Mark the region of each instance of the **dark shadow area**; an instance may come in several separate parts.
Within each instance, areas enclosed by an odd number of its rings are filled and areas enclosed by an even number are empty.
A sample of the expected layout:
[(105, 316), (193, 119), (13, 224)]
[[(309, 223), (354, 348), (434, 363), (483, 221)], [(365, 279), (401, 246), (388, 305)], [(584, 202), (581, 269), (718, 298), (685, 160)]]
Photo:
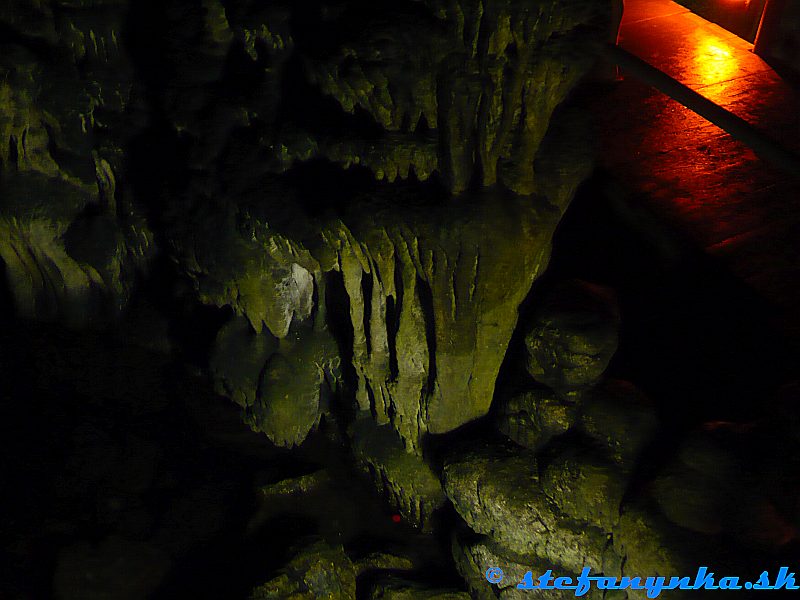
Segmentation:
[[(769, 319), (775, 309), (682, 235), (663, 225), (645, 208), (637, 195), (601, 171), (583, 184), (556, 232), (552, 257), (547, 273), (534, 285), (528, 305), (521, 308), (522, 322), (535, 306), (536, 298), (555, 282), (576, 278), (607, 286), (617, 291), (622, 311), (621, 345), (607, 374), (635, 382), (657, 401), (665, 424), (686, 430), (708, 420), (750, 421), (761, 417), (764, 401), (793, 376), (797, 358), (790, 343)], [(524, 333), (520, 331), (511, 345), (510, 356)]]

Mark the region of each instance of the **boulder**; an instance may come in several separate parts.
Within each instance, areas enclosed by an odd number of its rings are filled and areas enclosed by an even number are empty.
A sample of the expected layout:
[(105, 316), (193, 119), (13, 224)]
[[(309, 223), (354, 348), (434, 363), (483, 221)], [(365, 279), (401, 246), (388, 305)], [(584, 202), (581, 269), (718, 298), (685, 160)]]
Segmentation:
[(354, 566), (341, 546), (332, 546), (323, 541), (315, 541), (297, 552), (294, 556), (279, 572), (274, 578), (253, 590), (250, 595), (250, 600), (292, 600), (326, 598), (348, 600), (356, 600), (356, 575)]
[(522, 446), (535, 450), (543, 448), (554, 438), (570, 429), (575, 421), (577, 410), (574, 404), (563, 400), (555, 393), (545, 388), (536, 388), (515, 395), (505, 400), (500, 400), (496, 420), (498, 428), (503, 434)]
[(563, 393), (592, 386), (599, 381), (617, 349), (620, 315), (614, 293), (608, 289), (581, 281), (574, 280), (559, 284), (542, 299), (534, 312), (529, 332), (525, 338), (528, 371), (535, 380)]
[(620, 506), (626, 489), (627, 478), (618, 466), (593, 452), (581, 452), (573, 450), (563, 452), (548, 462), (541, 474), (542, 489), (551, 501), (564, 513), (573, 518), (590, 523), (609, 533), (619, 519)]
[[(641, 498), (623, 506), (619, 523), (613, 532), (614, 551), (623, 558), (622, 575), (644, 578), (654, 576), (673, 577), (693, 577), (700, 565), (713, 566), (712, 571), (724, 572), (724, 564), (720, 559), (720, 549), (718, 539), (702, 536), (676, 526), (667, 520)], [(661, 596), (670, 600), (674, 599), (693, 598), (694, 591), (664, 591)], [(633, 600), (642, 600), (647, 597), (644, 590), (628, 590), (628, 596)]]
[[(522, 581), (529, 570), (535, 579), (548, 570), (552, 570), (554, 576), (576, 576), (561, 566), (553, 565), (535, 555), (525, 556), (515, 555), (500, 547), (488, 537), (465, 536), (456, 534), (453, 538), (452, 549), (457, 570), (467, 583), (474, 598), (481, 600), (493, 600), (498, 597), (504, 600), (524, 600), (530, 598), (546, 600), (567, 600), (576, 596), (572, 590), (534, 590), (518, 589), (517, 585)], [(499, 567), (503, 572), (503, 579), (495, 584), (490, 584), (486, 578), (486, 571), (491, 567)], [(591, 600), (600, 600), (603, 594), (592, 588), (584, 598)]]
[(492, 540), (509, 552), (527, 556), (535, 555), (551, 563), (562, 565), (569, 572), (580, 572), (585, 565), (598, 572), (602, 567), (602, 557), (608, 536), (601, 529), (567, 516), (542, 490), (535, 456), (529, 451), (514, 453), (495, 447), (487, 446), (474, 449), (446, 462), (443, 475), (445, 491), (459, 514), (475, 532), (491, 536)]

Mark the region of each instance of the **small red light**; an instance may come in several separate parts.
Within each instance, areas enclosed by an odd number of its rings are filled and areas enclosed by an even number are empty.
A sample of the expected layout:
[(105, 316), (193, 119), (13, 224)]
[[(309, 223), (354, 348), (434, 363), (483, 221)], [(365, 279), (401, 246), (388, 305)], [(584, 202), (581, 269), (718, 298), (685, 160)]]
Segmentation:
[(392, 517), (392, 521), (395, 523), (400, 523), (401, 521), (401, 516), (398, 514), (394, 514)]

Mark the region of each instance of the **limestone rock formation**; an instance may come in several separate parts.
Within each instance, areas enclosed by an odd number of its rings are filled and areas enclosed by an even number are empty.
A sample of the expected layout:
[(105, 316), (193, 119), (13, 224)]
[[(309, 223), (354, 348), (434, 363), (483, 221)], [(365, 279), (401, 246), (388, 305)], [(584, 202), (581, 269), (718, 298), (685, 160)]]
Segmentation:
[(335, 342), (327, 331), (307, 328), (301, 333), (292, 333), (281, 342), (279, 351), (271, 356), (264, 365), (256, 403), (245, 410), (245, 420), (255, 431), (263, 431), (276, 445), (290, 447), (300, 444), (318, 424), (326, 409), (327, 403), (335, 387), (338, 374), (338, 356)]
[[(623, 576), (636, 577), (663, 576), (669, 578), (673, 576), (681, 577), (688, 573), (696, 573), (699, 566), (711, 563), (713, 557), (719, 565), (719, 552), (712, 540), (699, 538), (698, 536), (673, 525), (647, 507), (646, 503), (637, 502), (626, 505), (621, 513), (619, 525), (614, 532), (614, 547), (618, 554), (624, 558), (623, 567)], [(663, 591), (663, 597), (672, 599), (691, 598), (693, 591)], [(639, 600), (647, 597), (645, 590), (628, 590), (629, 599)]]
[(212, 374), (214, 375), (217, 392), (230, 398), (243, 407), (249, 407), (255, 405), (264, 367), (269, 358), (278, 350), (278, 339), (268, 333), (260, 335), (255, 333), (245, 317), (235, 317), (219, 331), (210, 363)]
[[(457, 535), (453, 539), (453, 554), (458, 571), (467, 582), (473, 597), (483, 600), (491, 600), (498, 597), (505, 600), (523, 600), (527, 598), (535, 598), (553, 600), (565, 600), (575, 597), (573, 590), (524, 590), (516, 587), (530, 570), (534, 579), (551, 569), (554, 576), (570, 576), (562, 567), (555, 566), (534, 555), (523, 556), (515, 555), (500, 547), (488, 537), (471, 539), (467, 536)], [(503, 580), (496, 584), (489, 586), (485, 574), (488, 568), (499, 566), (503, 571)], [(602, 599), (602, 593), (598, 594), (598, 590), (592, 589), (584, 597), (593, 600)]]
[[(196, 421), (172, 405), (173, 384), (108, 355), (85, 360), (54, 336), (52, 357), (30, 352), (38, 374), (55, 362), (71, 376), (19, 387), (91, 399), (91, 420), (104, 421), (110, 404), (123, 411), (108, 428), (80, 427), (62, 443), (71, 450), (55, 480), (65, 503), (98, 496), (80, 510), (102, 541), (65, 544), (55, 555), (54, 595), (59, 598), (140, 598), (157, 594), (171, 564), (222, 532), (255, 463), (273, 483), (259, 489), (260, 507), (245, 532), (251, 542), (302, 500), (325, 506), (310, 512), (327, 541), (309, 541), (267, 582), (252, 590), (251, 599), (348, 598), (457, 600), (573, 597), (569, 592), (533, 593), (515, 588), (527, 571), (575, 575), (585, 567), (610, 576), (688, 575), (700, 560), (711, 565), (723, 541), (778, 552), (797, 540), (800, 521), (795, 485), (770, 483), (784, 467), (777, 445), (764, 444), (758, 469), (712, 443), (713, 435), (690, 437), (655, 469), (644, 463), (659, 432), (655, 407), (630, 383), (603, 380), (617, 349), (621, 311), (609, 290), (576, 280), (562, 283), (543, 296), (533, 285), (548, 267), (554, 234), (578, 186), (592, 170), (592, 148), (584, 118), (561, 104), (594, 61), (607, 33), (612, 0), (434, 0), (353, 2), (274, 0), (9, 0), (0, 8), (0, 298), (10, 296), (20, 316), (82, 327), (115, 321), (134, 295), (142, 312), (120, 329), (127, 342), (171, 355), (170, 367), (209, 372), (217, 393), (233, 400), (264, 446), (241, 452), (205, 431), (211, 416)], [(156, 467), (176, 450), (129, 433), (128, 426), (170, 428), (184, 421), (204, 433), (202, 449), (242, 473), (191, 486), (185, 499), (164, 492), (207, 470), (193, 464), (195, 445), (166, 472)], [(449, 551), (466, 585), (452, 589), (427, 584), (428, 552), (393, 541), (439, 543), (430, 530), (458, 521)], [(380, 505), (362, 508), (362, 480), (340, 483), (355, 462), (401, 518), (389, 519)], [(769, 424), (797, 437), (796, 390), (787, 390), (789, 407)], [(523, 380), (513, 394), (494, 393), (503, 365), (518, 366)], [(505, 580), (493, 588), (483, 576), (490, 565), (504, 568)], [(331, 501), (346, 518), (321, 523)], [(479, 427), (488, 414), (508, 440)], [(619, 600), (592, 589), (592, 600)], [(193, 309), (216, 316), (195, 322)], [(534, 306), (530, 322), (519, 311)]]
[(326, 471), (316, 471), (312, 473), (293, 478), (286, 479), (259, 487), (259, 498), (267, 502), (277, 499), (304, 495), (316, 489), (330, 481), (330, 474)]
[[(284, 204), (276, 214), (269, 195), (251, 193), (220, 223), (197, 224), (207, 235), (180, 233), (185, 224), (174, 231), (181, 261), (197, 280), (199, 295), (206, 303), (231, 306), (259, 331), (265, 326), (273, 336), (282, 337), (288, 321), (307, 318), (306, 304), (272, 300), (285, 278), (268, 275), (293, 266), (311, 275), (314, 321), (334, 318), (326, 312), (332, 296), (343, 289), (352, 338), (348, 349), (357, 378), (356, 401), (360, 410), (373, 412), (379, 424), (390, 422), (411, 452), (418, 449), (421, 435), (447, 432), (488, 412), (495, 380), (517, 320), (517, 308), (548, 261), (552, 232), (580, 177), (571, 172), (550, 177), (561, 197), (529, 199), (494, 190), (444, 202), (421, 201), (400, 190), (377, 189), (371, 198), (363, 197), (332, 220), (305, 221)], [(266, 187), (294, 198), (291, 190)], [(306, 298), (297, 294), (283, 298)]]
[[(341, 16), (361, 23), (360, 36), (345, 40), (337, 53), (322, 60), (309, 60), (311, 79), (323, 93), (333, 97), (346, 112), (362, 111), (381, 127), (408, 140), (394, 145), (396, 152), (376, 152), (383, 161), (376, 163), (365, 145), (347, 161), (370, 166), (378, 178), (406, 177), (411, 167), (420, 179), (426, 179), (435, 168), (441, 172), (453, 193), (463, 192), (477, 172), (484, 187), (500, 182), (517, 193), (528, 194), (536, 191), (533, 158), (544, 136), (553, 110), (592, 63), (592, 49), (599, 29), (607, 25), (606, 5), (601, 2), (527, 2), (500, 0), (481, 3), (432, 1), (421, 3), (428, 11), (407, 11), (390, 20), (376, 8), (375, 13), (344, 12)], [(412, 135), (422, 122), (438, 131), (439, 143), (435, 153), (429, 150), (424, 137)]]
[(356, 571), (359, 576), (366, 573), (372, 573), (376, 571), (411, 571), (417, 566), (412, 558), (383, 552), (373, 552), (359, 559), (355, 563)]
[(598, 382), (617, 349), (619, 321), (619, 311), (611, 291), (580, 281), (561, 283), (541, 301), (534, 316), (532, 327), (525, 340), (528, 353), (528, 370), (535, 380), (563, 393), (588, 387)]
[(618, 521), (620, 508), (627, 483), (626, 478), (618, 466), (591, 452), (581, 452), (574, 450), (561, 453), (549, 462), (541, 475), (542, 490), (560, 510), (574, 518), (591, 523), (605, 531), (611, 531)]
[[(232, 307), (264, 340), (222, 332), (215, 361), (218, 387), (247, 409), (250, 423), (282, 445), (297, 445), (313, 429), (325, 407), (316, 390), (334, 358), (324, 332), (329, 319), (327, 285), (343, 286), (351, 330), (338, 340), (339, 354), (356, 373), (356, 406), (395, 428), (409, 452), (419, 452), (424, 435), (450, 431), (487, 413), (501, 362), (517, 320), (518, 307), (547, 264), (554, 227), (590, 166), (590, 153), (580, 118), (550, 127), (552, 113), (595, 59), (610, 13), (607, 1), (497, 0), (486, 3), (417, 3), (414, 8), (349, 8), (321, 1), (306, 13), (289, 3), (199, 1), (189, 10), (177, 0), (158, 6), (159, 23), (151, 41), (134, 22), (149, 10), (116, 1), (85, 3), (19, 1), (0, 15), (6, 29), (21, 32), (3, 53), (2, 188), (0, 258), (19, 312), (81, 325), (113, 317), (122, 309), (159, 236), (180, 272), (194, 281), (198, 299), (207, 305)], [(130, 141), (152, 142), (142, 131), (142, 109), (148, 110), (176, 151), (175, 170), (155, 177), (147, 222), (124, 175)], [(347, 184), (344, 199), (311, 196), (301, 170), (322, 165)], [(289, 348), (292, 326), (309, 324), (303, 343), (323, 349), (309, 357)], [(349, 186), (367, 170), (384, 185)], [(260, 349), (250, 356), (230, 345), (240, 337)], [(328, 39), (313, 36), (316, 25), (337, 33)], [(137, 80), (129, 50), (145, 68)], [(302, 407), (288, 406), (287, 394), (300, 396)], [(270, 357), (274, 339), (280, 340), (279, 358)]]
[(546, 446), (551, 439), (568, 431), (575, 422), (578, 408), (575, 404), (564, 400), (547, 388), (534, 388), (513, 396), (505, 400), (500, 399), (497, 417), (497, 424), (501, 432), (520, 445), (537, 451)]
[(245, 420), (254, 430), (264, 432), (276, 445), (290, 447), (299, 445), (318, 424), (326, 409), (326, 404), (338, 381), (340, 360), (336, 344), (327, 329), (317, 330), (311, 327), (296, 326), (280, 341), (267, 330), (255, 333), (246, 318), (241, 317), (232, 319), (220, 332), (211, 361), (219, 392), (230, 397), (244, 409)]
[(129, 110), (134, 83), (131, 67), (119, 39), (126, 8), (115, 2), (102, 3), (105, 19), (96, 20), (96, 7), (82, 4), (68, 7), (57, 1), (20, 4), (0, 12), (0, 25), (12, 34), (0, 54), (0, 240), (0, 260), (4, 262), (7, 281), (17, 312), (25, 317), (54, 320), (79, 327), (114, 319), (127, 302), (139, 270), (143, 268), (153, 249), (154, 237), (139, 207), (133, 201), (123, 173), (124, 146), (132, 131), (123, 114)]
[(432, 514), (445, 503), (445, 498), (439, 478), (430, 466), (420, 456), (406, 452), (396, 432), (387, 425), (378, 426), (368, 416), (363, 416), (355, 422), (351, 431), (355, 458), (372, 479), (379, 493), (383, 495), (406, 521), (424, 529), (430, 529)]
[(608, 540), (608, 534), (597, 527), (568, 516), (542, 491), (536, 460), (531, 452), (508, 453), (496, 448), (481, 448), (466, 454), (446, 464), (443, 475), (445, 490), (457, 511), (476, 533), (489, 534), (498, 545), (512, 553), (525, 556), (534, 555), (550, 563), (558, 565), (570, 572), (578, 573), (586, 565), (598, 572), (602, 570), (603, 556)]
[(353, 564), (340, 546), (332, 546), (322, 541), (315, 541), (300, 550), (274, 578), (253, 590), (250, 595), (251, 600), (276, 600), (330, 598), (354, 599), (356, 591), (356, 576)]
[[(419, 452), (425, 434), (448, 432), (487, 413), (504, 353), (517, 322), (517, 309), (546, 265), (553, 229), (591, 163), (581, 119), (567, 119), (549, 146), (545, 138), (554, 109), (595, 59), (594, 49), (607, 15), (606, 2), (528, 3), (501, 0), (480, 6), (421, 3), (414, 8), (321, 7), (297, 17), (288, 3), (265, 9), (246, 3), (232, 11), (212, 1), (203, 16), (169, 20), (167, 58), (188, 71), (166, 85), (168, 116), (188, 141), (193, 162), (190, 186), (174, 205), (167, 232), (178, 264), (196, 281), (199, 298), (208, 305), (230, 306), (256, 329), (284, 340), (292, 320), (341, 321), (341, 312), (328, 316), (327, 305), (337, 303), (350, 313), (344, 358), (356, 372), (356, 407), (395, 427), (409, 452)], [(366, 171), (382, 183), (353, 188), (341, 201), (299, 179), (308, 167), (315, 177), (329, 172), (332, 186), (360, 181)], [(217, 95), (229, 59), (254, 73), (233, 100), (221, 102)], [(418, 183), (435, 174), (457, 200)], [(302, 29), (303, 24), (340, 32), (328, 39), (317, 39)]]
[[(421, 434), (447, 432), (488, 412), (495, 382), (506, 347), (517, 322), (517, 308), (546, 263), (551, 235), (561, 212), (546, 202), (537, 202), (496, 192), (489, 192), (459, 203), (457, 212), (451, 204), (408, 206), (400, 213), (395, 203), (377, 199), (326, 225), (303, 244), (276, 232), (267, 217), (241, 207), (236, 225), (216, 227), (203, 237), (192, 236), (193, 246), (185, 248), (185, 259), (197, 278), (201, 297), (209, 303), (232, 306), (259, 330), (266, 324), (270, 334), (282, 338), (288, 318), (273, 319), (271, 306), (286, 306), (268, 299), (275, 294), (276, 280), (267, 278), (268, 264), (296, 264), (311, 275), (317, 300), (314, 320), (323, 319), (331, 272), (346, 293), (352, 337), (352, 363), (357, 376), (356, 403), (361, 410), (374, 412), (378, 423), (391, 422), (410, 450), (417, 448)], [(276, 312), (302, 321), (305, 311), (282, 309)], [(494, 237), (497, 231), (505, 232), (501, 243)]]

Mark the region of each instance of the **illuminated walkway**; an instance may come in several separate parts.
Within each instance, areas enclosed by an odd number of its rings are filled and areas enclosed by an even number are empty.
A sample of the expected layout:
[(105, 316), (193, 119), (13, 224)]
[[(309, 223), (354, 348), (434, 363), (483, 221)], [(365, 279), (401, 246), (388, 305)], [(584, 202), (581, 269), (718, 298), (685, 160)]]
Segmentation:
[[(724, 132), (680, 104), (626, 75), (623, 81), (593, 104), (601, 131), (604, 166), (633, 191), (644, 194), (652, 211), (687, 234), (775, 306), (775, 322), (800, 336), (800, 181), (773, 168)], [(669, 0), (627, 0), (620, 36), (620, 46), (744, 119), (794, 151), (800, 151), (800, 96), (752, 51), (752, 45)]]

